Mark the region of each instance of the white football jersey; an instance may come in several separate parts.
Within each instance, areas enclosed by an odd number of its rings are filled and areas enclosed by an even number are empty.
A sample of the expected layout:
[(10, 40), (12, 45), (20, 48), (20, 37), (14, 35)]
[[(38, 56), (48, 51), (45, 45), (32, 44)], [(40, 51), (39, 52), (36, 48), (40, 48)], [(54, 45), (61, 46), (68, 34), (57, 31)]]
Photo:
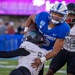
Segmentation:
[(75, 52), (75, 24), (70, 30), (70, 35), (66, 37), (64, 47), (65, 49), (71, 52)]
[(19, 60), (18, 61), (18, 67), (23, 66), (29, 69), (31, 73), (31, 75), (38, 75), (39, 71), (41, 70), (44, 63), (42, 63), (39, 67), (37, 71), (36, 68), (32, 68), (31, 65), (31, 63), (33, 63), (35, 58), (36, 58), (40, 57), (38, 58), (45, 56), (49, 51), (46, 50), (41, 48), (38, 46), (30, 42), (26, 41), (27, 42), (22, 43), (20, 47), (23, 48), (24, 48), (31, 53), (29, 54), (31, 55), (25, 56), (20, 56)]

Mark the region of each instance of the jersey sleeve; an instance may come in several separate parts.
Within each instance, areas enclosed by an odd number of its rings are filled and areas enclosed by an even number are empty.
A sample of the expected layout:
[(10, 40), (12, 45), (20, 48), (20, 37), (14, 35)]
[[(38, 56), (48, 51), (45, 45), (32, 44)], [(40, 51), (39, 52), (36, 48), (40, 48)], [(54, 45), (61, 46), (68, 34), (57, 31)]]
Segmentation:
[(36, 24), (39, 25), (41, 20), (46, 21), (47, 17), (48, 19), (49, 14), (46, 12), (41, 12), (37, 14), (34, 21), (35, 21)]
[(11, 58), (19, 56), (26, 56), (30, 54), (30, 53), (23, 48), (18, 48), (18, 49), (7, 52), (5, 51), (0, 51), (0, 58)]
[(36, 15), (35, 20), (34, 20), (36, 24), (39, 22), (40, 14), (40, 13)]
[(24, 41), (20, 46), (19, 48), (24, 48), (25, 50), (27, 45)]
[(58, 32), (58, 34), (57, 38), (64, 39), (65, 39), (66, 36), (69, 35), (70, 31), (70, 27), (66, 27), (68, 28), (64, 28)]
[(31, 51), (32, 53), (35, 46), (31, 43), (29, 42), (25, 42), (21, 44), (20, 48), (23, 48), (27, 51), (31, 53)]
[(35, 21), (36, 24), (40, 22), (41, 19), (43, 14), (45, 13), (43, 12), (41, 12), (37, 14), (34, 21)]

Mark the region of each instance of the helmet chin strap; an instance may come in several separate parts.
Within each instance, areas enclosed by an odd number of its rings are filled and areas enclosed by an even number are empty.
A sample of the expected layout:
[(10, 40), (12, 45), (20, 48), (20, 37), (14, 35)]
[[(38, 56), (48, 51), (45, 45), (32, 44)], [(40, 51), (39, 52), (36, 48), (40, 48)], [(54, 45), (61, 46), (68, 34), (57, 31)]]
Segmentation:
[(54, 24), (59, 24), (59, 21), (53, 20), (52, 18), (51, 22)]

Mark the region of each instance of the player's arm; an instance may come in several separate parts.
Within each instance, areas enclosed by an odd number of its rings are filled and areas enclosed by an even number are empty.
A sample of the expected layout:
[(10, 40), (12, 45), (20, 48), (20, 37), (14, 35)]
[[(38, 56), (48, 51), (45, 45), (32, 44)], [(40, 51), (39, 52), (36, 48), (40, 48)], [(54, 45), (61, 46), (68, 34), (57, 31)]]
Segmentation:
[(54, 45), (54, 47), (52, 51), (47, 54), (46, 55), (46, 56), (39, 59), (40, 58), (35, 58), (34, 60), (36, 61), (31, 64), (33, 68), (35, 68), (39, 66), (40, 64), (53, 57), (57, 55), (63, 46), (64, 42), (64, 39), (57, 39)]
[(60, 39), (58, 38), (55, 43), (52, 51), (48, 53), (45, 57), (46, 57), (46, 61), (47, 60), (57, 55), (62, 48), (64, 44), (64, 39)]
[(23, 48), (18, 48), (18, 49), (11, 51), (8, 52), (4, 51), (0, 51), (0, 58), (10, 58), (20, 56), (26, 56), (30, 54), (30, 53)]
[(27, 32), (29, 27), (31, 26), (29, 25), (35, 24), (35, 20), (34, 22), (36, 14), (35, 16), (35, 14), (30, 16), (29, 17), (26, 21), (25, 23), (25, 27), (24, 32)]
[[(58, 38), (57, 38), (53, 47), (53, 48), (52, 52), (48, 53), (45, 57), (46, 57), (46, 61), (47, 60), (53, 57), (58, 54), (61, 49), (62, 48), (64, 44), (65, 36), (69, 35), (70, 29), (70, 27), (66, 27), (63, 31), (57, 33), (60, 33), (58, 34)], [(61, 40), (61, 38), (62, 38), (62, 39)]]

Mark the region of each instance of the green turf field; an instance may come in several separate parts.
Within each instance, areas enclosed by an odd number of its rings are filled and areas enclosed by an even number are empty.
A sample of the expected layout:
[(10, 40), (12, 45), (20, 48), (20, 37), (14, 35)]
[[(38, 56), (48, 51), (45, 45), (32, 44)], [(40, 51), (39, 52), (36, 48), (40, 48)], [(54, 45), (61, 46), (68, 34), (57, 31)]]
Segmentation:
[[(8, 59), (4, 60), (6, 59), (0, 59), (0, 75), (9, 75), (9, 72), (14, 69), (17, 65), (17, 60), (16, 60), (12, 59), (14, 60)], [(65, 72), (66, 66), (66, 64), (62, 69), (58, 71), (55, 75), (64, 75), (62, 74), (66, 75), (66, 70)], [(46, 71), (47, 73), (49, 62), (51, 61), (47, 61), (45, 66), (44, 75), (45, 75)]]

